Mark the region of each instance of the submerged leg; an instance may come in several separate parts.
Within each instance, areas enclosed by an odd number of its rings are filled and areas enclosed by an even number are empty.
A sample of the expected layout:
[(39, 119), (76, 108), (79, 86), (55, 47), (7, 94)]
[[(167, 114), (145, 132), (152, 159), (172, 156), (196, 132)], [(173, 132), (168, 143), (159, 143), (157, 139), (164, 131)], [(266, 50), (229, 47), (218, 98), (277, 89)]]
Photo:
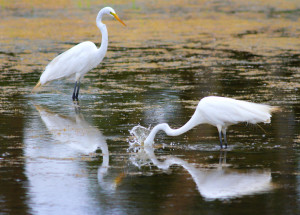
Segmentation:
[(220, 146), (221, 150), (223, 148), (222, 139), (222, 133), (220, 131), (219, 134)]
[(222, 168), (223, 158), (223, 151), (220, 151), (219, 159), (219, 163), (218, 168)]
[(76, 80), (74, 87), (72, 98), (74, 102), (75, 99), (76, 97), (75, 93), (76, 94), (77, 85), (77, 81)]
[(225, 150), (227, 147), (227, 139), (226, 132), (226, 128), (223, 128), (222, 131), (224, 139), (225, 145)]
[(219, 134), (220, 146), (221, 150), (223, 148), (222, 139), (222, 127), (218, 125), (217, 127)]
[(78, 98), (80, 87), (80, 81), (79, 81), (77, 86), (77, 90), (75, 95), (75, 99), (78, 100)]
[(224, 151), (220, 151), (219, 160), (219, 164), (218, 169), (222, 169), (222, 166), (227, 163), (226, 162), (227, 151), (226, 150)]
[[(79, 105), (75, 105), (74, 108), (76, 115), (80, 115), (81, 113), (81, 109)], [(77, 104), (78, 104), (78, 103), (77, 102)]]

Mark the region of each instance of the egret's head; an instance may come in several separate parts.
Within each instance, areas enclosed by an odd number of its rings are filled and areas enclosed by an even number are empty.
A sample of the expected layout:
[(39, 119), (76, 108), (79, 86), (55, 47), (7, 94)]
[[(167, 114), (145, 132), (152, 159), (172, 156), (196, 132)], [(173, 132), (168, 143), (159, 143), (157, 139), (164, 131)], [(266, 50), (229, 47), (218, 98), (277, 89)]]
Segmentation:
[(101, 9), (98, 14), (96, 19), (96, 23), (99, 28), (101, 28), (101, 25), (103, 25), (102, 20), (103, 15), (105, 14), (109, 15), (113, 17), (123, 24), (125, 27), (126, 25), (117, 15), (113, 8), (109, 7), (105, 7)]
[(125, 26), (127, 25), (117, 16), (117, 15), (113, 8), (109, 7), (106, 7), (102, 9), (104, 13), (110, 15), (120, 22)]
[(149, 145), (153, 144), (155, 136), (156, 136), (157, 132), (159, 132), (161, 130), (165, 132), (165, 133), (169, 133), (168, 132), (170, 129), (169, 125), (166, 123), (162, 123), (157, 125), (151, 130), (151, 131), (147, 138), (145, 139), (144, 144), (145, 145)]

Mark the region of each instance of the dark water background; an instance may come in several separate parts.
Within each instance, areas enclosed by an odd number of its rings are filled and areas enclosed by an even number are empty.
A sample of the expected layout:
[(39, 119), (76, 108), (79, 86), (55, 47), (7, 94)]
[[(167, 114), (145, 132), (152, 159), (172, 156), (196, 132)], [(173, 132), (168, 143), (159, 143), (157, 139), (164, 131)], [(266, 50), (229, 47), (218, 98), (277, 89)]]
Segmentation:
[[(55, 6), (48, 1), (1, 1), (0, 42), (0, 214), (154, 214), (276, 214), (299, 214), (300, 210), (300, 123), (300, 89), (299, 50), (300, 46), (299, 1), (254, 1), (250, 2), (230, 1), (108, 1), (101, 3), (97, 1), (59, 1)], [(164, 122), (175, 128), (182, 126), (192, 115), (199, 100), (209, 94), (280, 106), (282, 111), (273, 115), (271, 124), (257, 126), (241, 124), (230, 127), (228, 131), (229, 148), (226, 153), (219, 151), (217, 128), (207, 125), (201, 125), (178, 137), (169, 137), (161, 133), (157, 136), (153, 158), (140, 148), (130, 148), (131, 136), (128, 132), (136, 125), (148, 126)], [(98, 44), (102, 37), (94, 22), (97, 12), (106, 5), (111, 5), (128, 26), (124, 27), (110, 18), (105, 18), (109, 36), (109, 47), (105, 60), (95, 69), (86, 75), (82, 83), (79, 105), (74, 105), (71, 98), (74, 82), (61, 80), (49, 84), (36, 94), (30, 93), (47, 63), (58, 54), (82, 41), (89, 40)], [(162, 162), (175, 158), (178, 163), (165, 168), (154, 163), (155, 158)], [(212, 192), (222, 193), (222, 184), (231, 191), (227, 196), (219, 197)], [(246, 195), (241, 191), (252, 188)], [(261, 190), (260, 183), (266, 188)]]

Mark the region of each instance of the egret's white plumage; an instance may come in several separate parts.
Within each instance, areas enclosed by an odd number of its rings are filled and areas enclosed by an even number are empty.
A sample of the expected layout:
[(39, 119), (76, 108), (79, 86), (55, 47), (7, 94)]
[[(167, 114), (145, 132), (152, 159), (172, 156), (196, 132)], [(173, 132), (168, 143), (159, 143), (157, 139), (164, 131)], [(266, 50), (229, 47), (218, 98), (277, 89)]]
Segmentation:
[(124, 25), (126, 24), (116, 15), (114, 10), (110, 7), (105, 7), (99, 11), (96, 20), (97, 27), (100, 29), (102, 35), (102, 39), (100, 48), (98, 49), (94, 43), (89, 41), (86, 41), (79, 44), (59, 55), (55, 58), (46, 66), (45, 70), (42, 74), (39, 81), (35, 87), (34, 90), (43, 85), (51, 81), (63, 78), (74, 77), (75, 85), (73, 95), (73, 100), (78, 98), (80, 83), (81, 78), (89, 71), (97, 66), (103, 59), (107, 51), (108, 43), (108, 35), (106, 25), (102, 23), (102, 18), (104, 14), (108, 14), (114, 17)]
[(227, 147), (226, 131), (228, 126), (242, 122), (254, 124), (262, 122), (266, 123), (270, 123), (271, 113), (278, 109), (277, 107), (273, 107), (268, 105), (252, 103), (250, 102), (238, 100), (230, 98), (213, 96), (202, 98), (199, 102), (195, 112), (189, 121), (185, 125), (180, 128), (176, 129), (171, 129), (167, 123), (157, 124), (152, 130), (149, 135), (144, 142), (146, 144), (152, 144), (156, 134), (158, 131), (163, 130), (167, 135), (172, 136), (177, 136), (181, 134), (186, 132), (196, 126), (200, 124), (209, 124), (217, 127), (219, 133), (220, 143), (222, 149), (222, 132), (224, 137), (225, 147)]
[[(40, 78), (40, 83), (43, 85), (48, 82), (66, 77), (75, 76), (75, 80), (78, 81), (80, 77), (93, 68), (99, 64), (102, 60), (104, 56), (104, 53), (96, 59), (97, 50), (98, 50), (95, 44), (91, 42), (87, 41), (79, 44), (75, 46), (53, 59), (47, 66)], [(56, 71), (55, 73), (52, 71)]]

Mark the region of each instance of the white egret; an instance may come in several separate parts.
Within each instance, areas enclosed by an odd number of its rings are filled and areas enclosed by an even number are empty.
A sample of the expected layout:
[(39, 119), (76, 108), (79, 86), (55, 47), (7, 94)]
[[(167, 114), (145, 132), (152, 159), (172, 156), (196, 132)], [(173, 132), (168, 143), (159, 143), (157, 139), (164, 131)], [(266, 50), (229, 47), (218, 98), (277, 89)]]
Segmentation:
[(75, 84), (72, 99), (77, 101), (80, 87), (80, 81), (85, 74), (89, 71), (97, 66), (103, 59), (107, 51), (108, 43), (108, 35), (106, 25), (102, 23), (102, 18), (105, 13), (112, 16), (119, 21), (125, 26), (127, 25), (119, 18), (114, 10), (110, 7), (105, 7), (99, 11), (96, 20), (96, 26), (100, 29), (102, 36), (101, 46), (100, 46), (99, 50), (93, 42), (87, 41), (81, 43), (75, 46), (54, 58), (46, 67), (45, 71), (42, 74), (39, 81), (32, 91), (34, 91), (42, 85), (54, 80), (70, 77), (75, 79)]
[(171, 129), (167, 123), (158, 124), (153, 128), (148, 136), (144, 142), (146, 146), (147, 145), (152, 144), (154, 140), (156, 133), (161, 130), (165, 132), (168, 136), (177, 136), (182, 134), (186, 132), (196, 126), (200, 124), (209, 124), (217, 127), (219, 134), (220, 143), (220, 147), (223, 148), (222, 139), (222, 133), (223, 133), (225, 145), (225, 148), (227, 148), (227, 144), (226, 131), (228, 126), (242, 122), (254, 124), (262, 122), (266, 123), (270, 123), (271, 113), (279, 109), (278, 107), (273, 107), (268, 105), (252, 103), (250, 102), (238, 100), (230, 98), (213, 96), (202, 98), (199, 102), (195, 112), (189, 121), (185, 125), (180, 128), (176, 129)]

